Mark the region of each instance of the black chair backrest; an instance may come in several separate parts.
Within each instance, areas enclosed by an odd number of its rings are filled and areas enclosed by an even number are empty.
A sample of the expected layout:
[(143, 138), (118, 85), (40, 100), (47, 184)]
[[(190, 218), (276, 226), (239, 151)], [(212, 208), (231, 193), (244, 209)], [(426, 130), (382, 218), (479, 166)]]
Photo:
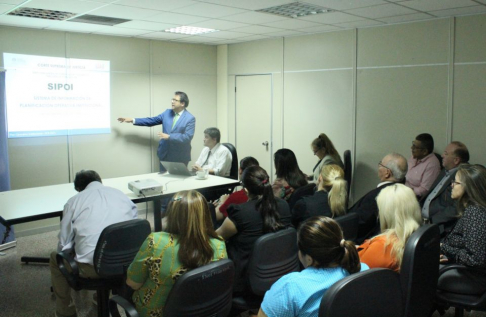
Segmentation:
[(227, 316), (231, 310), (232, 296), (234, 277), (234, 265), (232, 261), (228, 259), (223, 259), (189, 271), (178, 278), (171, 290), (165, 304), (163, 316), (166, 317), (223, 316)]
[(314, 183), (310, 183), (308, 184), (298, 188), (293, 192), (288, 201), (289, 206), (291, 211), (293, 208), (298, 200), (306, 196), (312, 196), (315, 192), (315, 188), (316, 184)]
[(404, 317), (414, 317), (429, 316), (431, 310), (433, 306), (433, 302), (437, 287), (438, 273), (439, 269), (440, 239), (439, 229), (437, 225), (424, 225), (411, 235), (406, 244), (400, 270), (400, 276), (402, 288), (403, 300), (403, 305), (405, 310)]
[(356, 273), (342, 279), (331, 286), (325, 293), (321, 301), (319, 309), (319, 317), (341, 317), (345, 316), (374, 317), (401, 317), (403, 312), (402, 305), (402, 297), (400, 285), (400, 279), (398, 273), (388, 269), (380, 268), (376, 268), (365, 271)]
[(358, 235), (359, 221), (359, 217), (358, 213), (350, 213), (333, 219), (340, 225), (344, 235), (344, 238), (347, 240), (355, 241)]
[(238, 168), (238, 158), (236, 148), (230, 143), (223, 143), (221, 144), (228, 148), (232, 155), (232, 161), (229, 178), (233, 179), (238, 180), (239, 173)]
[(141, 219), (135, 219), (114, 224), (107, 227), (103, 230), (98, 240), (94, 255), (94, 264), (96, 272), (103, 278), (109, 278), (121, 276), (125, 273), (126, 268), (130, 265), (141, 246), (147, 237), (151, 232), (150, 224), (147, 220)]
[(344, 175), (344, 177), (347, 182), (347, 188), (348, 198), (349, 196), (352, 179), (352, 165), (351, 152), (350, 150), (346, 150), (343, 155)]
[(441, 155), (437, 153), (434, 152), (434, 154), (438, 160), (439, 161), (441, 170), (444, 169), (443, 164), (442, 166), (443, 159)]
[(297, 231), (293, 228), (287, 228), (274, 233), (269, 233), (264, 235), (257, 239), (254, 245), (248, 267), (248, 278), (250, 287), (254, 295), (263, 296), (268, 289), (282, 276), (291, 272), (296, 272), (300, 270), (298, 255), (297, 236)]

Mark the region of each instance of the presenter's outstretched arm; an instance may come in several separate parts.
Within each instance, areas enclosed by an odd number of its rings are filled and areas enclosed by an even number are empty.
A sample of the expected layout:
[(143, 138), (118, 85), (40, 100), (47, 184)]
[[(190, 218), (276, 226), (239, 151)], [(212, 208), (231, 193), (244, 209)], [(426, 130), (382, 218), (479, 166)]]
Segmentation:
[(117, 120), (121, 123), (133, 123), (133, 118), (118, 118)]

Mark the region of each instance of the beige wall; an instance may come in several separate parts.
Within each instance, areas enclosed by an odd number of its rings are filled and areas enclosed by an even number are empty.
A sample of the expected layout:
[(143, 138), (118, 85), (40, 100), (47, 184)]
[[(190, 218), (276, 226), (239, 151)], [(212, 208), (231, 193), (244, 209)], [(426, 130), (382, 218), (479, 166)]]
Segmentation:
[(228, 100), (230, 114), (234, 106), (234, 77), (239, 74), (260, 73), (276, 73), (281, 80), (274, 81), (274, 91), (279, 98), (274, 99), (274, 121), (284, 123), (276, 126), (273, 135), (274, 151), (282, 147), (290, 148), (296, 152), (301, 168), (305, 173), (310, 173), (317, 160), (310, 151), (309, 144), (321, 132), (328, 134), (341, 154), (347, 149), (351, 149), (354, 162), (353, 199), (357, 199), (377, 185), (378, 181), (376, 173), (378, 161), (389, 152), (398, 152), (408, 158), (412, 141), (417, 134), (427, 132), (434, 136), (436, 153), (441, 153), (450, 140), (462, 140), (470, 149), (472, 162), (486, 164), (486, 150), (477, 136), (486, 133), (482, 119), (486, 117), (486, 108), (483, 104), (486, 96), (486, 15), (479, 15), (335, 32), (265, 41), (228, 45)]
[[(161, 128), (134, 127), (130, 124), (120, 124), (115, 119), (119, 117), (143, 117), (156, 115), (170, 107), (170, 100), (177, 89), (188, 93), (190, 101), (188, 110), (196, 117), (196, 130), (193, 142), (192, 159), (196, 160), (203, 146), (203, 130), (207, 127), (216, 125), (217, 83), (217, 48), (213, 46), (156, 41), (117, 37), (26, 29), (10, 27), (0, 27), (0, 52), (87, 59), (109, 60), (111, 64), (111, 134), (13, 139), (8, 140), (11, 180), (11, 189), (16, 189), (72, 182), (74, 173), (82, 169), (92, 169), (98, 171), (103, 178), (149, 173), (158, 170), (158, 160), (156, 154), (158, 142), (156, 134)], [(19, 225), (15, 227), (18, 233), (33, 228), (59, 224), (57, 218), (40, 222)]]

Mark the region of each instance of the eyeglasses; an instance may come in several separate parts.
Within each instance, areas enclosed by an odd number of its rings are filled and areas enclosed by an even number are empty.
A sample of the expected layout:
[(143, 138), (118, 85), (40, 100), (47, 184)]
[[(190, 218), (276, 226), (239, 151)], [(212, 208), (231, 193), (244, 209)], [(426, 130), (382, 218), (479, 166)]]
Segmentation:
[(173, 102), (180, 102), (180, 100), (174, 99), (174, 98), (170, 100)]
[(461, 185), (462, 183), (461, 182), (453, 181), (451, 183), (451, 187), (455, 187), (455, 185)]
[(377, 163), (379, 164), (378, 165), (390, 171), (390, 172), (393, 176), (393, 173), (391, 169), (384, 165), (383, 165), (381, 161)]

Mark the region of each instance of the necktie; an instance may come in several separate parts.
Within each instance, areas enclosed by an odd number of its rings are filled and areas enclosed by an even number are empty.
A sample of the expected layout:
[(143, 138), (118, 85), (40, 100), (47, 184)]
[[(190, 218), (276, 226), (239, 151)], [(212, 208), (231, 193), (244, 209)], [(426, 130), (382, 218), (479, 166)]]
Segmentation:
[(211, 150), (210, 152), (209, 150), (208, 155), (205, 161), (202, 165), (203, 166), (207, 164), (211, 153)]
[(174, 127), (179, 117), (179, 115), (180, 114), (176, 113), (173, 119), (172, 129)]

